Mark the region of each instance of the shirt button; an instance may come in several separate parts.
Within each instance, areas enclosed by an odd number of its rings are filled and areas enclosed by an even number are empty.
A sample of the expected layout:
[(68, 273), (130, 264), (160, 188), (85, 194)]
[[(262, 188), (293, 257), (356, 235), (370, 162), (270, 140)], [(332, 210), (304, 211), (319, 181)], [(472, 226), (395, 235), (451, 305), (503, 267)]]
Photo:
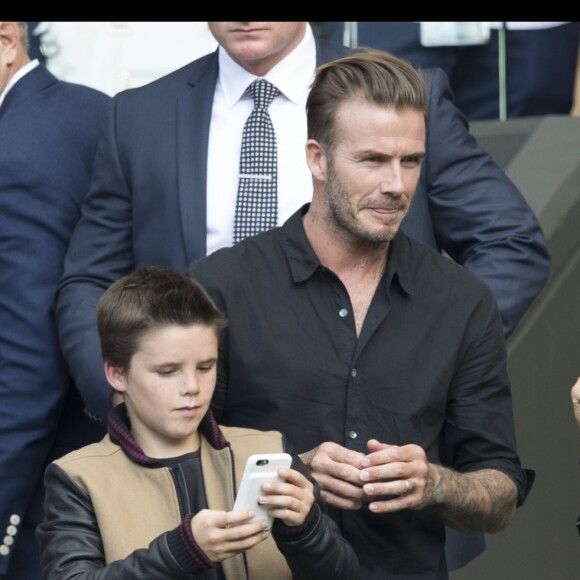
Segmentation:
[(339, 310), (339, 316), (343, 318), (347, 316), (348, 312), (347, 309), (343, 308)]
[(11, 546), (13, 544), (14, 540), (15, 539), (11, 536), (5, 536), (3, 540), (3, 544), (7, 546)]
[(17, 531), (17, 529), (15, 526), (11, 525), (9, 525), (6, 530), (6, 533), (11, 536), (12, 536), (16, 535)]
[(16, 526), (20, 524), (21, 519), (19, 515), (15, 514), (12, 514), (10, 518), (10, 522), (11, 524)]
[(352, 439), (356, 439), (357, 437), (358, 436), (356, 431), (352, 430), (349, 433), (349, 437)]
[(4, 545), (3, 545), (1, 546), (0, 547), (0, 555), (5, 556), (7, 556), (8, 555), (10, 551), (8, 547)]
[(357, 376), (357, 371), (354, 367), (351, 371), (351, 377), (354, 378)]

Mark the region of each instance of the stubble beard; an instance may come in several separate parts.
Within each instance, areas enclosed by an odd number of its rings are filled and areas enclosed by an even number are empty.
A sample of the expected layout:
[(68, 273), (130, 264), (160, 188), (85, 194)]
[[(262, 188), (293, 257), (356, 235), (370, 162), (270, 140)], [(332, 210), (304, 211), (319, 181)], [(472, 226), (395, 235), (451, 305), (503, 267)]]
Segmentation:
[[(375, 247), (387, 245), (393, 240), (401, 227), (402, 221), (396, 226), (383, 230), (375, 230), (367, 228), (356, 219), (352, 212), (350, 203), (351, 195), (329, 165), (328, 172), (329, 177), (326, 184), (325, 193), (326, 218), (331, 228), (342, 236), (346, 236), (359, 242)], [(400, 202), (397, 207), (401, 206)]]

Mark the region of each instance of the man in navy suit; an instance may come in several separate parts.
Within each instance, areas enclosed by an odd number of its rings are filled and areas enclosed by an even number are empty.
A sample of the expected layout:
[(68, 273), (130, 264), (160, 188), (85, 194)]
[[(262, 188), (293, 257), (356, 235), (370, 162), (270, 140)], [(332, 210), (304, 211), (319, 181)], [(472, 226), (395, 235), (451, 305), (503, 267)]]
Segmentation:
[[(61, 417), (64, 407), (74, 402), (70, 376), (59, 348), (53, 309), (53, 300), (71, 233), (79, 218), (81, 205), (88, 190), (91, 170), (98, 140), (104, 128), (110, 99), (99, 91), (59, 81), (40, 64), (28, 57), (26, 23), (0, 22), (0, 399), (0, 578), (14, 580), (41, 580), (39, 553), (34, 531), (42, 516), (43, 487), (42, 476), (47, 462), (58, 454), (87, 441), (81, 433), (65, 433), (65, 425), (83, 428), (82, 408), (70, 417)], [(87, 437), (91, 437), (91, 422), (87, 419)]]
[[(95, 321), (96, 304), (101, 294), (112, 282), (140, 265), (161, 264), (184, 271), (189, 263), (228, 243), (227, 234), (220, 237), (224, 216), (232, 213), (228, 173), (237, 172), (237, 159), (232, 156), (237, 137), (228, 136), (232, 108), (244, 103), (236, 91), (243, 80), (265, 77), (285, 85), (271, 107), (288, 105), (288, 115), (280, 114), (281, 124), (293, 114), (292, 104), (304, 103), (316, 66), (347, 54), (347, 49), (316, 39), (305, 22), (247, 23), (210, 23), (210, 29), (220, 44), (218, 50), (146, 86), (123, 92), (115, 96), (108, 127), (99, 147), (91, 189), (71, 241), (57, 298), (57, 317), (62, 348), (89, 411), (104, 420), (111, 405), (111, 393), (104, 376)], [(453, 104), (447, 79), (440, 70), (423, 71), (429, 96), (430, 122), (427, 137), (427, 154), (412, 208), (403, 229), (418, 240), (444, 251), (490, 285), (499, 303), (505, 330), (509, 335), (546, 282), (550, 263), (544, 237), (535, 216), (517, 189), (468, 132), (466, 121)], [(295, 198), (291, 213), (277, 216), (280, 223), (307, 200), (297, 197), (310, 189), (298, 182), (308, 171), (302, 145), (306, 142), (306, 118), (302, 107), (300, 120), (278, 131), (274, 109), (271, 113), (279, 148), (294, 130), (300, 155), (287, 180), (279, 170), (279, 185), (294, 188)], [(292, 87), (292, 80), (302, 72), (304, 86)], [(229, 85), (226, 73), (235, 75), (234, 87)]]

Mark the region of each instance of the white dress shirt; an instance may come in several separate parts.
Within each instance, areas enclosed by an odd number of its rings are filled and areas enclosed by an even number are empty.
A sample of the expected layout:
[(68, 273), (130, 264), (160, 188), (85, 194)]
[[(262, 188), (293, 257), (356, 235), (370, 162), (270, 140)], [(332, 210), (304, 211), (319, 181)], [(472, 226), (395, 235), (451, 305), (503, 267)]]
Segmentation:
[[(249, 84), (257, 78), (233, 61), (223, 48), (219, 46), (219, 75), (214, 97), (209, 139), (207, 191), (207, 254), (225, 246), (231, 246), (233, 241), (233, 226), (238, 185), (239, 163), (243, 126), (253, 107), (253, 100), (245, 91)], [(312, 199), (312, 178), (306, 162), (305, 147), (307, 131), (305, 107), (310, 85), (314, 77), (316, 62), (316, 47), (311, 28), (307, 26), (304, 38), (294, 50), (263, 77), (276, 86), (281, 92), (270, 105), (269, 111), (276, 134), (278, 154), (278, 226), (302, 205)]]

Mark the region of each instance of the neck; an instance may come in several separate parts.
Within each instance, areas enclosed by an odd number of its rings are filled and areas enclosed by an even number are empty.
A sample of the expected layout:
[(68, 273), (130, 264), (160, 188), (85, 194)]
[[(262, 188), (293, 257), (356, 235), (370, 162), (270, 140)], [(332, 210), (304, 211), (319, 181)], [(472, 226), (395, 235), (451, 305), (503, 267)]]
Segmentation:
[(381, 244), (364, 243), (353, 239), (352, 235), (348, 236), (332, 227), (324, 219), (309, 211), (303, 218), (304, 227), (308, 239), (321, 263), (336, 274), (344, 286), (350, 298), (355, 325), (356, 335), (360, 336), (365, 318), (380, 280), (386, 268), (387, 258), (388, 242)]
[(389, 242), (375, 243), (360, 240), (347, 232), (341, 231), (330, 225), (321, 212), (311, 205), (310, 210), (303, 216), (303, 223), (306, 235), (321, 264), (330, 269), (342, 278), (342, 275), (365, 277), (369, 275), (375, 276), (380, 269), (379, 275), (384, 270), (388, 252)]
[(131, 430), (133, 436), (148, 457), (155, 459), (167, 459), (181, 456), (198, 450), (200, 446), (200, 437), (197, 431), (189, 436), (181, 439), (177, 439), (166, 437), (139, 429), (139, 425), (133, 426)]

